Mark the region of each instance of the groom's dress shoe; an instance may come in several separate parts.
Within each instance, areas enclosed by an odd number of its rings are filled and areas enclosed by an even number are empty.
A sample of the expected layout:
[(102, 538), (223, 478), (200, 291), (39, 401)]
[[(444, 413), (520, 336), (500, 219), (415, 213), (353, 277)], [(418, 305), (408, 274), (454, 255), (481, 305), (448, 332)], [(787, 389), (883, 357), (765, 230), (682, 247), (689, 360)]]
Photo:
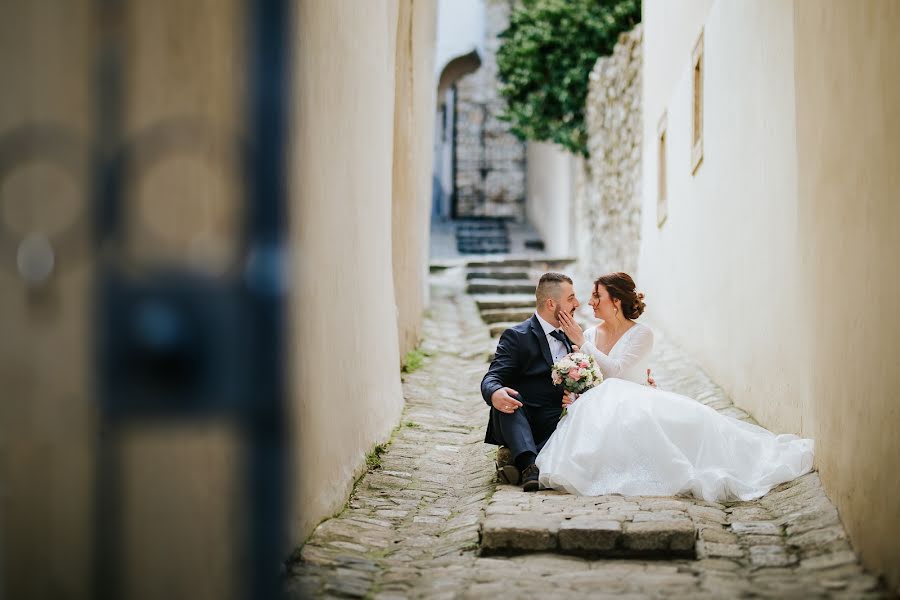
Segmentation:
[(513, 462), (510, 449), (505, 446), (500, 446), (497, 451), (497, 459), (496, 457), (497, 468), (499, 469), (509, 464), (512, 464)]
[(499, 481), (506, 484), (517, 485), (520, 483), (521, 478), (519, 470), (513, 464), (508, 464), (499, 468), (497, 472)]
[(534, 492), (539, 490), (539, 469), (534, 463), (525, 468), (522, 474), (523, 491), (528, 492)]
[(499, 482), (514, 485), (518, 485), (520, 481), (520, 473), (513, 463), (511, 453), (508, 447), (504, 446), (499, 446), (497, 453), (496, 463), (497, 473), (497, 478)]

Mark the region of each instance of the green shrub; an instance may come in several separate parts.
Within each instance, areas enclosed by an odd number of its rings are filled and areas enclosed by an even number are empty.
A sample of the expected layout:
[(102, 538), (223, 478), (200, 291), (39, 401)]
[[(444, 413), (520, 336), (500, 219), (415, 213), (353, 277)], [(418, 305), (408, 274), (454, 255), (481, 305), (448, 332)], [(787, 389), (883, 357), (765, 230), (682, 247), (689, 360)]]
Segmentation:
[(522, 140), (554, 142), (577, 154), (588, 156), (587, 135), (584, 119), (589, 77), (598, 57), (611, 54), (620, 34), (631, 29), (641, 20), (641, 0), (523, 0), (511, 14), (510, 25), (501, 35), (502, 43), (497, 55), (501, 94), (508, 102), (508, 110), (500, 117), (512, 124), (512, 132)]

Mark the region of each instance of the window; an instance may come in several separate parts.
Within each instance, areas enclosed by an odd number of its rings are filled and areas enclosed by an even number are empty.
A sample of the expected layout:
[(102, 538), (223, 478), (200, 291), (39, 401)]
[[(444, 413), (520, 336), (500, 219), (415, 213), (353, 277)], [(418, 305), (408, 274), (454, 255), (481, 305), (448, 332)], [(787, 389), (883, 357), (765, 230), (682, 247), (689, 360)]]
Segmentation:
[(703, 33), (702, 30), (694, 48), (692, 57), (693, 71), (693, 102), (692, 125), (692, 149), (691, 153), (692, 175), (696, 171), (702, 161), (703, 155), (703, 72), (704, 65), (703, 54)]
[(658, 125), (658, 167), (657, 171), (658, 177), (657, 218), (658, 227), (661, 227), (667, 218), (667, 151), (666, 147), (667, 137), (667, 117), (664, 111)]

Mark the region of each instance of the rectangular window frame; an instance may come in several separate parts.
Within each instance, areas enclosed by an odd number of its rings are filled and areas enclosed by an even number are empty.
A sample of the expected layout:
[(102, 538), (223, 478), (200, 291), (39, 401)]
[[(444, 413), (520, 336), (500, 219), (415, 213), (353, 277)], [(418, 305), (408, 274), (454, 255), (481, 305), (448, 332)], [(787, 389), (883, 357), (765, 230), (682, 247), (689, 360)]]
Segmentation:
[(691, 174), (695, 175), (703, 159), (703, 112), (704, 108), (703, 85), (705, 60), (704, 59), (704, 33), (702, 29), (692, 52), (692, 120)]
[(667, 147), (668, 136), (667, 135), (667, 112), (664, 111), (658, 123), (657, 132), (657, 226), (660, 227), (666, 222), (668, 214), (668, 195), (667, 174), (668, 170), (667, 159), (668, 152)]

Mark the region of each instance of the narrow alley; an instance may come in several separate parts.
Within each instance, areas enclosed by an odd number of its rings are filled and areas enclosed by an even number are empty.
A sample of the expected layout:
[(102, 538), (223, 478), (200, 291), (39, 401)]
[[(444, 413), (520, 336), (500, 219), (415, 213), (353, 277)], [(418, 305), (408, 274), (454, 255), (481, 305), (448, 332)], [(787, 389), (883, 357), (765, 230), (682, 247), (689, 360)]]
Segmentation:
[[(520, 488), (494, 483), (494, 447), (482, 443), (487, 410), (477, 390), (495, 343), (478, 309), (492, 323), (528, 312), (527, 297), (515, 288), (528, 282), (499, 278), (500, 274), (524, 270), (532, 275), (540, 269), (557, 266), (533, 260), (517, 264), (439, 269), (431, 275), (432, 298), (422, 349), (428, 356), (420, 370), (404, 375), (405, 413), (385, 453), (373, 459), (342, 512), (320, 524), (289, 566), (289, 589), (293, 598), (359, 597), (372, 598), (605, 597), (723, 598), (727, 597), (886, 598), (877, 578), (864, 571), (815, 472), (776, 488), (761, 500), (724, 505), (687, 498), (577, 497), (548, 490), (526, 495)], [(732, 417), (753, 420), (663, 337), (658, 339), (654, 357), (658, 378), (664, 387), (688, 395)]]

